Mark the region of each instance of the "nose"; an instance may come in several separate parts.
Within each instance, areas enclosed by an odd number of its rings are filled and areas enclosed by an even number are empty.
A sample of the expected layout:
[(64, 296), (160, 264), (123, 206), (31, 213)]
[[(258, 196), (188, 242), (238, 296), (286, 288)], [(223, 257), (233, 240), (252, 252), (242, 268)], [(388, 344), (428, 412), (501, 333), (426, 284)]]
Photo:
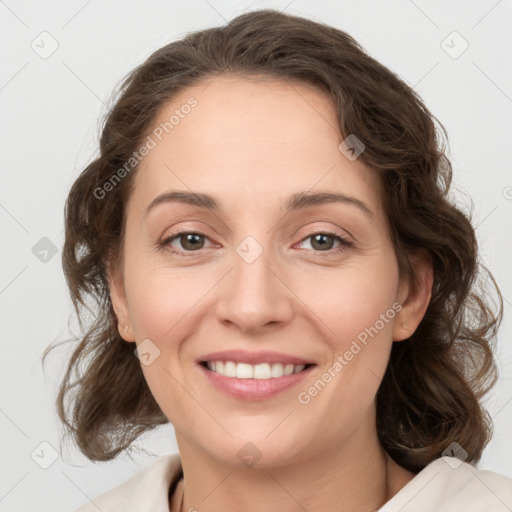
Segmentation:
[[(286, 277), (280, 266), (269, 256), (269, 252), (265, 249), (254, 259), (245, 257), (243, 247), (233, 253), (233, 267), (224, 280), (219, 291), (220, 295), (217, 302), (216, 311), (218, 320), (227, 325), (236, 326), (241, 332), (253, 334), (273, 326), (284, 325), (290, 321), (293, 315), (293, 294), (286, 282)], [(254, 245), (250, 250), (255, 251)]]

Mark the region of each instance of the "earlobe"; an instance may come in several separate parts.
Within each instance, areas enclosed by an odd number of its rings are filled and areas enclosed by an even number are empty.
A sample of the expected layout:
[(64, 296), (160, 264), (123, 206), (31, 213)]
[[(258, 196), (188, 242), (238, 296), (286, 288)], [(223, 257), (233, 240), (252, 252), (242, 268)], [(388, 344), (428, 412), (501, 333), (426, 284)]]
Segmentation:
[(415, 278), (413, 282), (407, 284), (406, 296), (401, 303), (403, 307), (397, 316), (393, 331), (393, 341), (401, 341), (410, 338), (417, 328), (426, 313), (431, 298), (433, 282), (433, 268), (431, 256), (425, 251), (414, 255), (409, 258)]
[(129, 342), (133, 342), (135, 341), (133, 336), (131, 327), (127, 324), (123, 326), (122, 325), (121, 323), (118, 323), (118, 326), (119, 332), (121, 336), (125, 341)]

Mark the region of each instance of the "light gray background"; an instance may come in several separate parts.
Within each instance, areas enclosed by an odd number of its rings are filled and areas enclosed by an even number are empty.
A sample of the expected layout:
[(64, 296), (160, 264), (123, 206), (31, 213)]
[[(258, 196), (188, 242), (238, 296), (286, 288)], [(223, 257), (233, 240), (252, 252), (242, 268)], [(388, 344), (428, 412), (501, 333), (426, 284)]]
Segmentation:
[[(229, 0), (151, 1), (144, 2), (84, 0), (61, 2), (0, 0), (0, 70), (1, 162), (0, 215), (2, 230), (0, 277), (0, 308), (2, 324), (0, 420), (1, 438), (0, 511), (69, 511), (102, 492), (115, 486), (151, 463), (153, 456), (141, 454), (133, 461), (123, 456), (111, 463), (92, 464), (68, 443), (60, 443), (60, 431), (54, 408), (54, 398), (67, 353), (65, 346), (51, 354), (45, 378), (40, 365), (41, 352), (51, 341), (66, 339), (71, 309), (60, 263), (63, 234), (63, 205), (71, 183), (96, 150), (100, 122), (110, 93), (121, 78), (154, 50), (192, 30), (220, 24), (247, 10), (270, 6), (325, 22), (349, 32), (374, 56), (413, 86), (448, 130), (457, 196), (462, 201), (472, 198), (482, 257), (497, 279), (505, 299), (505, 315), (499, 338), (500, 380), (487, 401), (495, 423), (495, 435), (479, 466), (512, 476), (512, 349), (511, 345), (512, 305), (511, 253), (512, 185), (509, 151), (512, 138), (511, 2), (506, 0), (464, 1), (304, 1), (249, 2)], [(138, 445), (159, 455), (177, 451), (172, 427), (164, 426), (139, 441)], [(45, 236), (56, 246), (57, 253), (43, 263), (31, 249)], [(41, 32), (47, 31), (58, 44), (57, 51), (44, 60), (30, 45), (51, 50), (51, 39)], [(46, 470), (37, 465), (51, 462), (52, 450), (44, 441), (59, 451), (57, 460)], [(459, 57), (453, 58), (462, 48), (463, 40), (450, 34), (456, 30), (470, 46)]]

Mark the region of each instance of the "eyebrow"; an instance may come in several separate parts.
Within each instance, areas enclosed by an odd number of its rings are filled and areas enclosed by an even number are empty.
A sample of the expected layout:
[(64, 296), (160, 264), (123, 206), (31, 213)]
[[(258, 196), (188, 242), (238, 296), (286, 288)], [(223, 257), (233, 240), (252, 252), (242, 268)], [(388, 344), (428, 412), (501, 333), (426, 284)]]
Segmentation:
[[(308, 207), (330, 203), (339, 203), (353, 205), (370, 217), (374, 217), (372, 210), (362, 201), (356, 198), (341, 193), (304, 191), (292, 194), (285, 203), (285, 212), (297, 211)], [(161, 194), (151, 201), (145, 211), (144, 216), (145, 216), (158, 205), (175, 202), (192, 205), (207, 210), (218, 212), (221, 210), (220, 202), (213, 196), (205, 193), (182, 191), (169, 191)]]

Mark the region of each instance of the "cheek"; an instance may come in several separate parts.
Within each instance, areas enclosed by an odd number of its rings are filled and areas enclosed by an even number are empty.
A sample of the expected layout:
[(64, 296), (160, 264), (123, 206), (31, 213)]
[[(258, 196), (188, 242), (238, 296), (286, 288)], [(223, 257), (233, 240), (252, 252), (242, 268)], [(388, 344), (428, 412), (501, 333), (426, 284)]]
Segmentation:
[(182, 330), (183, 321), (189, 317), (201, 298), (215, 282), (214, 276), (199, 272), (192, 267), (181, 269), (167, 268), (161, 265), (153, 265), (150, 258), (145, 258), (141, 255), (127, 258), (125, 275), (126, 291), (128, 299), (131, 318), (134, 327), (136, 339), (148, 338), (157, 340), (165, 338), (172, 339), (173, 330)]
[(301, 292), (307, 295), (315, 314), (320, 318), (331, 355), (332, 365), (337, 361), (338, 365), (331, 372), (335, 377), (325, 374), (325, 381), (334, 382), (328, 386), (331, 390), (324, 394), (327, 403), (338, 404), (340, 408), (354, 412), (359, 409), (365, 409), (373, 399), (386, 368), (392, 343), (392, 334), (395, 316), (401, 307), (396, 301), (396, 292), (398, 284), (398, 269), (394, 259), (390, 257), (384, 260), (371, 262), (366, 261), (364, 266), (355, 264), (331, 275), (322, 288), (304, 287)]
[(325, 326), (325, 331), (331, 342), (332, 347), (339, 351), (347, 350), (351, 341), (358, 338), (364, 341), (365, 335), (370, 330), (375, 337), (375, 327), (381, 337), (390, 337), (394, 318), (396, 314), (396, 296), (398, 285), (398, 268), (391, 253), (387, 258), (369, 260), (359, 260), (327, 275), (318, 274), (317, 279), (311, 278), (304, 279), (300, 286), (300, 294)]
[(340, 299), (338, 330), (344, 339), (359, 340), (364, 343), (367, 336), (384, 338), (391, 335), (393, 320), (396, 312), (393, 306), (396, 297), (394, 291), (396, 281), (381, 276), (381, 280), (368, 280), (362, 279), (354, 283), (346, 283), (345, 293)]
[(187, 412), (187, 427), (193, 428), (198, 413), (190, 403), (190, 396), (183, 385), (193, 363), (193, 358), (187, 353), (188, 345), (181, 342), (192, 335), (197, 327), (197, 319), (194, 314), (201, 298), (211, 286), (209, 282), (191, 274), (180, 276), (175, 272), (164, 271), (160, 269), (151, 269), (146, 265), (139, 268), (138, 272), (132, 274), (131, 280), (127, 280), (127, 294), (130, 299), (130, 313), (137, 345), (149, 338), (156, 348), (153, 349), (158, 355), (150, 365), (141, 364), (142, 371), (153, 396), (168, 419), (175, 425), (180, 425), (180, 418), (176, 416), (176, 411)]

